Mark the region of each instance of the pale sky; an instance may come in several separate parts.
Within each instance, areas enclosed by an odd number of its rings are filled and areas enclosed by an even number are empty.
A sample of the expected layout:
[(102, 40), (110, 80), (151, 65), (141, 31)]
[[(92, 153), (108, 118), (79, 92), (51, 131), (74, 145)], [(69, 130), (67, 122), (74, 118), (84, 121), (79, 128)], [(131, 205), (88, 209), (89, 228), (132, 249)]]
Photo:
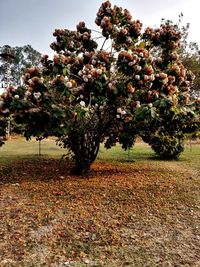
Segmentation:
[[(96, 14), (100, 6), (103, 1), (99, 0), (85, 0), (83, 1), (77, 0), (0, 0), (0, 47), (6, 44), (12, 46), (22, 46), (28, 44), (43, 54), (48, 54), (52, 55), (52, 51), (49, 47), (50, 43), (54, 41), (52, 34), (55, 28), (60, 28), (75, 29), (75, 28), (79, 21), (85, 21), (87, 27), (94, 29), (98, 29), (94, 22)], [(200, 0), (115, 0), (117, 1), (111, 0), (111, 3), (128, 9), (131, 13), (134, 19), (139, 19), (146, 26), (150, 26), (152, 27), (159, 26), (161, 18), (170, 19), (177, 23), (178, 21), (178, 16), (182, 11), (183, 15), (183, 24), (190, 23), (190, 40), (196, 42), (200, 45), (200, 33), (199, 29), (200, 23), (200, 17), (199, 13), (200, 7)]]

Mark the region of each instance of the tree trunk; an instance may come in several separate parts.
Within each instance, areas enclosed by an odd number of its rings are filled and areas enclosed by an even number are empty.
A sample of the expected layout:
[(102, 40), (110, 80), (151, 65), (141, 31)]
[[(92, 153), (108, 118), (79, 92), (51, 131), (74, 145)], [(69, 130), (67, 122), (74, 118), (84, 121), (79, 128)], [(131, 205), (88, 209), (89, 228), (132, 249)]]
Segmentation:
[(71, 149), (74, 154), (75, 163), (74, 174), (78, 175), (82, 175), (86, 174), (89, 170), (91, 165), (95, 160), (97, 156), (99, 150), (100, 142), (99, 133), (94, 130), (83, 133), (82, 133), (75, 131), (70, 132), (71, 137), (73, 135), (71, 146)]

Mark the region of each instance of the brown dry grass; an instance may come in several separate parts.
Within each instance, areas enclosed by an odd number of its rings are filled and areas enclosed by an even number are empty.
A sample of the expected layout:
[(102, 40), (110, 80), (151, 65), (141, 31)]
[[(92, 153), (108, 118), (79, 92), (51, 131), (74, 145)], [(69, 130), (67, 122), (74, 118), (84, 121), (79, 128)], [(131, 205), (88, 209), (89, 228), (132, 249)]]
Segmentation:
[(136, 163), (98, 162), (93, 165), (91, 171), (87, 177), (78, 177), (70, 175), (71, 164), (55, 159), (42, 159), (14, 161), (8, 164), (1, 164), (0, 219), (0, 267), (35, 267), (46, 266), (50, 267), (79, 266), (107, 266), (111, 267), (130, 266), (137, 267), (144, 266), (148, 267), (161, 266), (191, 266), (196, 267), (200, 266), (200, 235), (199, 228), (200, 206), (199, 191), (200, 187), (199, 176), (199, 170), (177, 162), (145, 161), (140, 161)]

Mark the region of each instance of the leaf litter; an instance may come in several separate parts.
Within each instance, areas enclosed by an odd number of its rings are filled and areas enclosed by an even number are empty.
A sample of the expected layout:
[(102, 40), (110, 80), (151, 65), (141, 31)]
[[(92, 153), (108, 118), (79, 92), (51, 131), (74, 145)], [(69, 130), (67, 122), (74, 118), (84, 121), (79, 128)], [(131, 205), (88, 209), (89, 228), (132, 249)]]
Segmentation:
[(98, 162), (93, 165), (89, 174), (85, 177), (72, 176), (70, 172), (73, 166), (70, 162), (62, 162), (56, 159), (44, 159), (37, 160), (30, 160), (16, 161), (7, 166), (1, 166), (2, 171), (0, 177), (0, 240), (0, 267), (29, 267), (50, 266), (54, 267), (75, 266), (163, 266), (199, 266), (200, 260), (200, 233), (199, 228), (200, 206), (199, 191), (200, 185), (197, 173), (192, 170), (183, 171), (179, 165), (157, 163), (150, 166), (147, 162), (129, 163), (104, 163)]

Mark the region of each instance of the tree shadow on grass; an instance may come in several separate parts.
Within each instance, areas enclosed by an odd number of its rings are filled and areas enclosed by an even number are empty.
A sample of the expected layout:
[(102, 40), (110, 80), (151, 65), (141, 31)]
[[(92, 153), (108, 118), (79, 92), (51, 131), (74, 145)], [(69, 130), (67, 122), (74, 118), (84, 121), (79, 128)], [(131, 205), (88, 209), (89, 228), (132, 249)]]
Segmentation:
[[(135, 161), (123, 159), (123, 160), (104, 162), (95, 162), (92, 166), (88, 173), (81, 176), (73, 175), (74, 163), (71, 161), (66, 159), (37, 157), (38, 158), (29, 158), (17, 160), (13, 160), (0, 165), (0, 184), (10, 184), (19, 183), (25, 181), (33, 182), (38, 181), (48, 182), (53, 180), (70, 179), (92, 179), (98, 176), (100, 180), (103, 176), (107, 178), (119, 175), (125, 177), (132, 172), (136, 173), (141, 171), (141, 167), (134, 166)], [(132, 168), (128, 168), (127, 164), (131, 164)]]
[(163, 162), (188, 162), (188, 159), (186, 158), (179, 157), (173, 158), (167, 157), (167, 158), (159, 156), (155, 154), (155, 155), (150, 156), (145, 159), (149, 160)]
[(62, 177), (70, 175), (72, 169), (74, 165), (73, 162), (59, 159), (45, 158), (36, 158), (32, 159), (24, 159), (11, 161), (7, 163), (1, 164), (0, 169), (0, 184), (11, 183), (17, 183), (21, 182), (25, 180), (30, 181), (35, 181), (39, 180), (48, 182), (50, 180), (56, 180)]

